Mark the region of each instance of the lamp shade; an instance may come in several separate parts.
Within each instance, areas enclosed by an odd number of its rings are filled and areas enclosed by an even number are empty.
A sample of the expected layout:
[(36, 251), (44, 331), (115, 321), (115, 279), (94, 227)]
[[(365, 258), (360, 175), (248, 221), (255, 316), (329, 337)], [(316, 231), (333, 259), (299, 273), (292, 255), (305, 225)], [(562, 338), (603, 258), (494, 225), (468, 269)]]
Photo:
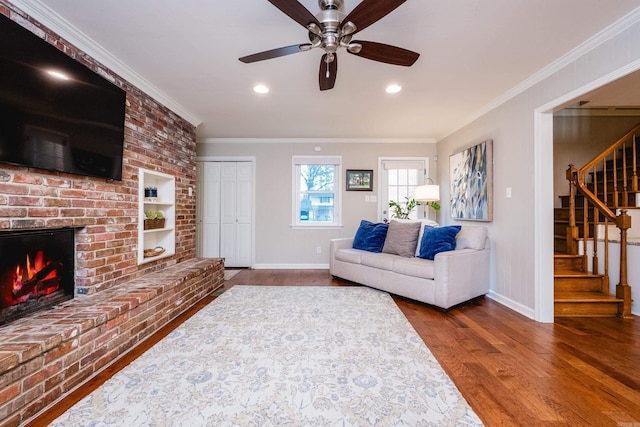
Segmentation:
[(439, 185), (423, 185), (415, 187), (414, 197), (413, 197), (416, 201), (421, 202), (440, 201), (439, 192)]

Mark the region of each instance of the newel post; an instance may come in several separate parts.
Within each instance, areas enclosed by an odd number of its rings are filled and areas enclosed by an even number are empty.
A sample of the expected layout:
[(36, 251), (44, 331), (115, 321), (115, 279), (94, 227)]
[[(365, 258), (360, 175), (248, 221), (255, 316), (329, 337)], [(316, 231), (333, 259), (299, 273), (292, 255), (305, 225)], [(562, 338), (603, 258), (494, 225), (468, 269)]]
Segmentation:
[(567, 253), (571, 255), (578, 255), (578, 247), (579, 231), (576, 224), (575, 203), (577, 179), (577, 170), (573, 164), (570, 164), (566, 172), (566, 178), (569, 182), (569, 196), (569, 224), (566, 228), (566, 243)]
[(618, 316), (624, 318), (632, 318), (631, 309), (631, 288), (627, 282), (627, 231), (631, 226), (631, 218), (627, 213), (627, 211), (623, 209), (617, 217), (616, 220), (616, 225), (620, 230), (620, 281), (616, 287), (616, 297), (624, 300), (622, 307), (619, 307), (618, 312)]

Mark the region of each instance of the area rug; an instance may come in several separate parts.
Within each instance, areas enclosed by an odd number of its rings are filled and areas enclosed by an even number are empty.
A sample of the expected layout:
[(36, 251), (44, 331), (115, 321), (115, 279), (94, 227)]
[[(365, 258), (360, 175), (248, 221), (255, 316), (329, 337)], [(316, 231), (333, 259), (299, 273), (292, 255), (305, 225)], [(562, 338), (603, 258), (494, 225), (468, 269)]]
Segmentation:
[(315, 426), (481, 426), (481, 422), (388, 294), (365, 287), (306, 287), (234, 286), (57, 419), (52, 426)]

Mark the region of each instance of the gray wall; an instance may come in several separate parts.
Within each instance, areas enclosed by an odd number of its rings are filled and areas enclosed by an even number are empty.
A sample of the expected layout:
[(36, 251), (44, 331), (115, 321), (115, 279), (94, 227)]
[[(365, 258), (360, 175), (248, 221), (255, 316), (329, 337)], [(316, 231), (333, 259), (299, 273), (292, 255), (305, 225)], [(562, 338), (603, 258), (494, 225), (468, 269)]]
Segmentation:
[[(436, 151), (436, 143), (348, 143), (333, 142), (311, 143), (235, 142), (200, 142), (197, 146), (197, 157), (256, 157), (256, 190), (255, 209), (256, 215), (255, 268), (327, 268), (329, 261), (329, 239), (339, 237), (352, 237), (362, 219), (377, 221), (378, 213), (378, 203), (364, 202), (367, 195), (378, 195), (378, 157), (430, 157), (430, 176), (435, 177), (437, 173), (437, 164), (434, 158)], [(291, 229), (292, 193), (292, 159), (293, 155), (342, 155), (341, 195), (342, 199), (343, 229)], [(344, 176), (346, 169), (374, 169), (374, 192), (345, 191)], [(322, 248), (319, 255), (316, 250), (318, 246)], [(315, 151), (315, 147), (320, 147), (320, 151)]]
[[(494, 165), (494, 221), (487, 224), (492, 242), (492, 259), (491, 296), (506, 305), (528, 316), (543, 321), (553, 321), (553, 206), (553, 137), (548, 130), (552, 122), (548, 117), (553, 109), (561, 110), (581, 95), (620, 76), (640, 68), (640, 18), (637, 11), (602, 35), (581, 46), (579, 51), (574, 52), (546, 69), (539, 79), (496, 107), (468, 123), (457, 131), (438, 142), (438, 155), (441, 160), (438, 174), (443, 200), (448, 200), (448, 168), (444, 160), (457, 151), (487, 139), (493, 139)], [(441, 218), (449, 218), (448, 206), (444, 203)], [(505, 197), (507, 187), (512, 188), (512, 198)], [(636, 284), (636, 295), (640, 290), (640, 284)], [(450, 219), (441, 222), (455, 222)]]
[[(527, 84), (512, 93), (508, 99), (495, 101), (496, 107), (468, 121), (458, 130), (437, 143), (438, 168), (431, 162), (431, 175), (441, 187), (442, 209), (437, 217), (441, 224), (453, 223), (448, 207), (449, 193), (449, 155), (487, 139), (492, 139), (494, 156), (493, 178), (494, 198), (493, 221), (485, 224), (489, 229), (492, 250), (491, 297), (529, 317), (548, 322), (553, 321), (553, 213), (554, 199), (552, 114), (575, 101), (577, 97), (628, 73), (640, 69), (640, 13), (634, 12), (559, 61), (543, 70), (544, 75), (533, 76)], [(343, 193), (345, 229), (338, 231), (323, 231), (293, 230), (289, 229), (291, 205), (291, 156), (295, 154), (319, 154), (312, 150), (315, 144), (198, 144), (198, 156), (257, 156), (257, 210), (256, 263), (264, 265), (275, 264), (327, 264), (328, 238), (353, 235), (361, 218), (377, 219), (376, 204), (365, 204), (362, 193)], [(430, 144), (320, 144), (323, 154), (343, 155), (343, 168), (374, 169), (377, 177), (377, 156), (434, 156), (437, 147)], [(322, 255), (315, 254), (315, 246), (324, 244)], [(506, 188), (512, 188), (512, 198), (506, 198)], [(544, 107), (546, 115), (536, 113)], [(639, 283), (634, 292), (640, 292)]]

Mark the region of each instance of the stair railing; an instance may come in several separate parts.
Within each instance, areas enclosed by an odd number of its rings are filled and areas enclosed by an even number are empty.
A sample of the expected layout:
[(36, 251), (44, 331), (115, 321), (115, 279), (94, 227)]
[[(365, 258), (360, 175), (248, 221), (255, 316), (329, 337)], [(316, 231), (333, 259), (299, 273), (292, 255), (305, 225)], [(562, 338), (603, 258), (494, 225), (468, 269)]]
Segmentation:
[[(637, 147), (636, 134), (640, 133), (640, 123), (629, 132), (578, 170), (571, 164), (565, 175), (570, 183), (569, 224), (567, 231), (567, 249), (570, 254), (578, 254), (577, 246), (579, 231), (575, 215), (576, 193), (584, 195), (583, 224), (583, 242), (584, 254), (587, 254), (587, 243), (592, 225), (593, 229), (593, 255), (592, 262), (594, 273), (598, 272), (598, 226), (602, 224), (604, 228), (603, 244), (604, 248), (604, 277), (608, 287), (609, 242), (608, 226), (611, 222), (620, 230), (620, 280), (616, 287), (616, 297), (625, 300), (617, 312), (619, 316), (625, 318), (631, 317), (631, 288), (628, 283), (627, 270), (627, 233), (631, 225), (631, 218), (627, 212), (630, 193), (634, 198), (638, 188), (638, 178), (636, 157)], [(627, 157), (628, 149), (631, 154), (631, 163)], [(587, 183), (587, 177), (592, 177), (591, 182)], [(593, 215), (589, 221), (590, 208)]]

